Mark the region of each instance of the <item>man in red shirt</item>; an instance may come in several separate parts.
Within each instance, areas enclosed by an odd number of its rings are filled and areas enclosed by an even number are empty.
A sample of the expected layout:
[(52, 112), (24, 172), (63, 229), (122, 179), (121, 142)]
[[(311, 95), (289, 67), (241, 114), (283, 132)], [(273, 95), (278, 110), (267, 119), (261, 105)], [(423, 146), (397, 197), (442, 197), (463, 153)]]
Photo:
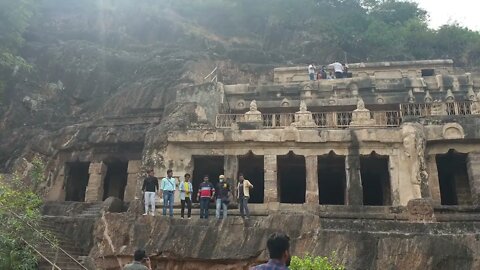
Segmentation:
[(201, 220), (203, 218), (208, 219), (208, 212), (210, 200), (213, 200), (213, 198), (215, 194), (215, 190), (213, 185), (209, 182), (209, 178), (208, 175), (205, 175), (202, 182), (199, 187), (197, 196), (198, 196), (200, 203), (200, 216)]

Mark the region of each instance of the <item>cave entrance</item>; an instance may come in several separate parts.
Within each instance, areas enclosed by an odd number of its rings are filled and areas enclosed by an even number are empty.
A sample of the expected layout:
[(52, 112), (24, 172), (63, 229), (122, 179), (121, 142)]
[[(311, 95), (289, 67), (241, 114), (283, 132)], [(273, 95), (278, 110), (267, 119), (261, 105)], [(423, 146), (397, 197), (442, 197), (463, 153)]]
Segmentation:
[(104, 181), (104, 189), (103, 200), (111, 196), (113, 196), (123, 200), (125, 189), (127, 183), (128, 171), (127, 173), (128, 167), (128, 162), (116, 161), (110, 162), (105, 162), (107, 169), (106, 175)]
[(460, 205), (471, 204), (471, 194), (466, 164), (467, 162), (467, 154), (458, 153), (452, 149), (445, 154), (436, 155), (436, 160), (438, 171), (441, 199), (441, 205)]
[(239, 173), (243, 173), (245, 179), (249, 180), (255, 188), (250, 191), (250, 196), (249, 203), (264, 203), (264, 156), (255, 156), (251, 151), (247, 155), (239, 157)]
[(377, 206), (384, 205), (392, 205), (391, 198), (390, 177), (388, 167), (388, 163), (389, 159), (388, 156), (379, 156), (374, 151), (371, 155), (365, 156), (361, 156), (360, 159), (361, 179), (363, 190), (363, 205), (373, 205)]
[(215, 186), (218, 182), (218, 176), (224, 174), (224, 156), (194, 156), (193, 159), (194, 168), (193, 170), (192, 181), (194, 196), (192, 196), (194, 202), (198, 202), (197, 194), (200, 183), (202, 183), (205, 175), (209, 175), (209, 181)]
[(67, 162), (65, 167), (66, 173), (65, 193), (66, 193), (65, 201), (73, 201), (84, 202), (85, 200), (86, 189), (88, 184), (89, 176), (89, 170), (90, 162)]
[(277, 156), (277, 172), (278, 188), (280, 196), (280, 203), (305, 203), (306, 181), (306, 165), (304, 156), (295, 155), (291, 150), (287, 155), (283, 156)]
[(319, 197), (319, 203), (329, 205), (345, 205), (346, 176), (345, 165), (345, 156), (339, 156), (332, 152), (328, 153), (330, 154), (319, 156), (318, 159), (318, 175)]

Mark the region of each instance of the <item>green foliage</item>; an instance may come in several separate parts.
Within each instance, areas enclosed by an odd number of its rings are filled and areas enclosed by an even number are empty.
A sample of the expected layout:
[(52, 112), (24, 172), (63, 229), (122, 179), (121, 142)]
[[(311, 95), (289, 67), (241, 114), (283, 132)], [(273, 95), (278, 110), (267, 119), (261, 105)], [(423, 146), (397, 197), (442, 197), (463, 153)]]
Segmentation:
[(319, 256), (315, 257), (308, 255), (302, 258), (295, 256), (292, 257), (291, 263), (289, 267), (292, 270), (343, 270), (346, 268), (335, 261), (336, 255), (335, 253), (332, 253), (331, 258), (325, 257), (321, 257)]
[[(11, 179), (4, 179), (0, 177), (0, 217), (2, 221), (2, 226), (0, 226), (0, 269), (24, 270), (25, 269), (36, 269), (36, 254), (26, 243), (34, 246), (45, 241), (41, 236), (39, 228), (39, 224), (41, 217), (39, 209), (42, 203), (41, 198), (37, 194), (31, 185), (26, 185), (18, 175), (14, 175)], [(43, 180), (44, 167), (43, 162), (36, 157), (33, 161), (33, 167), (30, 172), (30, 177), (33, 183), (38, 183)]]

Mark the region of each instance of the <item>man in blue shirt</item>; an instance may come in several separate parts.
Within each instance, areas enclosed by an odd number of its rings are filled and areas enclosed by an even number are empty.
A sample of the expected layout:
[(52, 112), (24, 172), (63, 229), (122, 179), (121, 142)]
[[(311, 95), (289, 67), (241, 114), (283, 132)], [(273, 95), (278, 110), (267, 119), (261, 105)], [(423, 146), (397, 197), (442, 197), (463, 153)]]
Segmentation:
[(289, 246), (290, 248), (289, 240), (290, 240), (288, 236), (284, 234), (280, 233), (273, 233), (267, 241), (267, 248), (269, 252), (270, 259), (267, 263), (256, 266), (251, 268), (251, 270), (287, 270), (290, 263), (291, 255), (290, 257)]
[(174, 217), (173, 216), (174, 191), (176, 190), (176, 179), (172, 177), (173, 173), (174, 172), (171, 169), (167, 170), (167, 177), (163, 178), (161, 182), (161, 187), (160, 187), (163, 192), (163, 216), (167, 216), (166, 215), (167, 204), (169, 207), (169, 213), (170, 217)]

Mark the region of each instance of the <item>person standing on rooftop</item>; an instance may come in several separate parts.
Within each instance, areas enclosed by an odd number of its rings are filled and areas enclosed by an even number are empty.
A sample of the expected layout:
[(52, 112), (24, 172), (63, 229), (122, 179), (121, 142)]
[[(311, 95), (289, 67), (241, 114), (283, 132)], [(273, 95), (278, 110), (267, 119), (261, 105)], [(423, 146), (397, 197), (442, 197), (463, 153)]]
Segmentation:
[(338, 78), (343, 78), (344, 73), (344, 69), (342, 64), (339, 62), (337, 61), (329, 65), (328, 66), (328, 67), (333, 69), (335, 73), (335, 78), (340, 79)]
[(313, 63), (309, 65), (308, 68), (309, 78), (311, 81), (315, 80), (315, 71), (316, 67), (313, 64)]

